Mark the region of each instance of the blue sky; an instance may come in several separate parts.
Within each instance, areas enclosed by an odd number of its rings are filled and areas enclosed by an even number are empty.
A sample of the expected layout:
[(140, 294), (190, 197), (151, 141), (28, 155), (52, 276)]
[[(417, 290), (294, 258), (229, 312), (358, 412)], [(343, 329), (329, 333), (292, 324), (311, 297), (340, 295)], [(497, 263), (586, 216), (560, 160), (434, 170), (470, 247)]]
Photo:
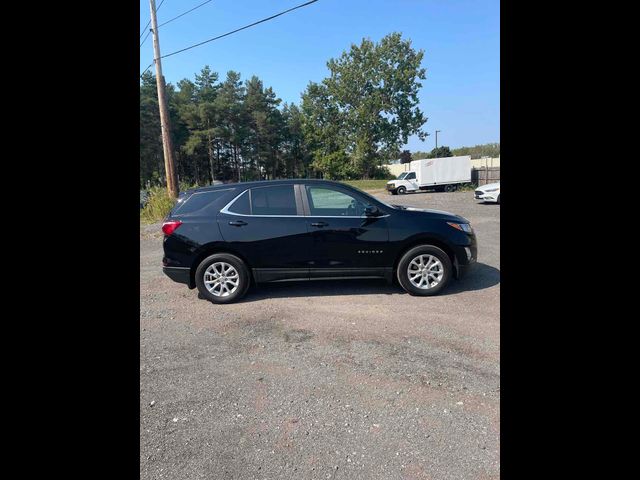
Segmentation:
[[(301, 93), (310, 81), (320, 81), (329, 74), (325, 63), (365, 37), (378, 41), (387, 34), (396, 31), (412, 41), (413, 48), (425, 50), (423, 62), (428, 74), (420, 93), (420, 107), (429, 119), (423, 128), (431, 134), (424, 142), (412, 137), (406, 146), (412, 151), (434, 149), (434, 130), (440, 130), (437, 144), (458, 147), (499, 141), (500, 107), (499, 0), (320, 0), (315, 3), (254, 27), (163, 60), (163, 69), (166, 81), (174, 83), (183, 78), (192, 78), (206, 63), (223, 78), (228, 70), (237, 70), (245, 80), (255, 74), (284, 101), (299, 103)], [(163, 55), (253, 22), (304, 2), (304, 0), (215, 0), (159, 29), (161, 49)], [(158, 23), (163, 22), (199, 4), (205, 0), (166, 0), (158, 12)], [(153, 61), (152, 43), (150, 36), (140, 50), (140, 73)], [(147, 0), (140, 0), (140, 30), (149, 21), (149, 4)]]

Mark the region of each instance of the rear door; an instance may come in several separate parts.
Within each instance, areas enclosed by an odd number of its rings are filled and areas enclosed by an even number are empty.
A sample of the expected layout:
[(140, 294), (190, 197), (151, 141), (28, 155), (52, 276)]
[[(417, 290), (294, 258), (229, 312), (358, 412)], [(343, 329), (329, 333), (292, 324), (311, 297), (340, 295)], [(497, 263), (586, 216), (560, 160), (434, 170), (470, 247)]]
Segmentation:
[(301, 202), (293, 184), (253, 187), (246, 190), (219, 213), (217, 220), (222, 236), (228, 245), (247, 259), (258, 281), (273, 281), (289, 279), (308, 279), (308, 265), (310, 258), (310, 240)]
[(387, 249), (388, 241), (387, 215), (369, 217), (364, 215), (364, 208), (367, 204), (366, 199), (347, 189), (332, 185), (308, 184), (299, 186), (305, 206), (307, 228), (309, 232), (311, 257), (309, 274), (311, 278), (322, 278), (352, 276), (384, 276), (389, 262)]

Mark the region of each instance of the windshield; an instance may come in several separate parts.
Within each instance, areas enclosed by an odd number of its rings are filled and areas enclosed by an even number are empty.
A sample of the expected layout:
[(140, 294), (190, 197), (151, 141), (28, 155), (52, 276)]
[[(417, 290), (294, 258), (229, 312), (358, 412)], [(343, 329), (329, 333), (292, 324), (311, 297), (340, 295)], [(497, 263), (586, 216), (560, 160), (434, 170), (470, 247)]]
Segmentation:
[(398, 180), (402, 180), (403, 179), (407, 176), (409, 172), (404, 172), (400, 174), (397, 178)]

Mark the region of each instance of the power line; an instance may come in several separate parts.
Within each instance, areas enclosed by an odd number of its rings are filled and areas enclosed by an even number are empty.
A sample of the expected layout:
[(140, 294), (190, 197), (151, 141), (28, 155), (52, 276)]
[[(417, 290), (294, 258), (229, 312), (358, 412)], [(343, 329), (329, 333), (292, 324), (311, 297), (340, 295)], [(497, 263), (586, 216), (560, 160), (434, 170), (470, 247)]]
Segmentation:
[[(297, 9), (304, 7), (313, 3), (317, 2), (319, 0), (311, 0), (307, 2), (291, 8), (279, 13), (247, 25), (226, 33), (201, 42), (171, 53), (162, 56), (159, 58), (163, 58), (171, 56), (202, 45), (221, 38), (228, 36), (232, 34), (270, 20), (280, 16)], [(140, 74), (140, 78), (153, 66), (153, 62)]]
[(145, 70), (140, 74), (140, 78), (142, 79), (142, 78), (145, 72), (146, 73), (153, 65), (153, 63), (151, 63), (150, 65), (149, 63), (149, 67), (148, 65)]
[[(142, 30), (142, 34), (141, 32), (140, 37), (141, 39), (143, 34), (144, 36), (144, 32), (147, 31), (147, 35), (149, 31), (147, 29), (151, 23), (151, 19), (149, 19), (149, 20), (145, 26)], [(162, 0), (158, 6), (158, 8), (156, 9), (156, 13), (158, 11), (164, 2), (164, 0)], [(144, 43), (144, 42), (145, 41), (141, 42)], [(146, 38), (145, 39), (146, 41)]]
[(159, 25), (158, 24), (158, 28), (163, 26), (187, 14), (212, 1), (213, 0), (206, 0), (206, 1), (191, 9)]
[[(150, 33), (150, 30), (147, 30), (151, 22), (151, 20), (150, 19), (144, 28), (143, 31), (140, 35), (140, 39), (141, 38), (144, 33), (146, 29), (147, 33), (147, 34), (142, 42), (141, 41), (140, 47), (144, 44)], [(165, 0), (161, 0), (160, 4), (159, 5), (156, 10), (156, 13), (160, 9), (164, 1)]]
[(307, 2), (291, 8), (279, 13), (247, 25), (226, 33), (201, 42), (165, 55), (161, 56), (161, 58), (165, 58), (191, 49), (202, 45), (221, 38), (228, 36), (232, 34), (251, 27), (278, 17), (292, 11), (306, 6), (316, 2), (319, 0), (311, 0)]

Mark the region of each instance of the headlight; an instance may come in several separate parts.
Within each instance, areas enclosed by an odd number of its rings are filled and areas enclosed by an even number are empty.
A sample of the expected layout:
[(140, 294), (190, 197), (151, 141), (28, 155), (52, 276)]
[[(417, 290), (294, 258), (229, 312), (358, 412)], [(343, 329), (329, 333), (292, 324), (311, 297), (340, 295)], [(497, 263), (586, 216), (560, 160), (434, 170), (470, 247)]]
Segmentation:
[(474, 231), (469, 223), (459, 223), (447, 222), (447, 224), (457, 229), (466, 233), (471, 233)]
[(485, 192), (494, 192), (500, 189), (498, 188), (495, 188), (491, 189), (485, 190)]

